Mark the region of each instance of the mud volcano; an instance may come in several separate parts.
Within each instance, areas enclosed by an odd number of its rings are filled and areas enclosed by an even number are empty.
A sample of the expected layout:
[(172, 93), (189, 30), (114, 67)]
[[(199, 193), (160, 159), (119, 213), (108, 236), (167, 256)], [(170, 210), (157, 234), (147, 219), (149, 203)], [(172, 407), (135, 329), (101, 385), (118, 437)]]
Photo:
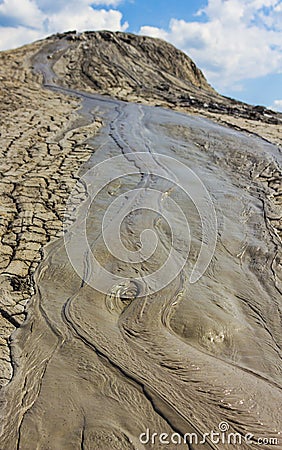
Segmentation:
[(202, 73), (188, 57), (164, 41), (122, 33), (94, 32), (79, 34), (71, 32), (54, 36), (21, 49), (1, 53), (2, 103), (1, 237), (2, 388), (1, 392), (2, 422), (0, 448), (4, 450), (91, 449), (103, 450), (176, 449), (217, 449), (282, 448), (281, 309), (281, 114), (220, 96), (209, 86)]

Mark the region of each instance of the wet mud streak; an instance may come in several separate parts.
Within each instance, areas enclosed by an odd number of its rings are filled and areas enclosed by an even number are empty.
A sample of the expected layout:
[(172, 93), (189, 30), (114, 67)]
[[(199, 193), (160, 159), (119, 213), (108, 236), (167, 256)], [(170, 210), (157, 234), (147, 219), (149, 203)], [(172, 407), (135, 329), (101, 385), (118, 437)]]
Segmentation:
[[(90, 208), (87, 220), (87, 237), (92, 252), (108, 271), (134, 281), (112, 287), (107, 293), (101, 293), (82, 281), (70, 263), (63, 238), (49, 244), (35, 277), (37, 292), (30, 303), (28, 318), (13, 337), (13, 347), (18, 368), (12, 381), (3, 391), (2, 449), (97, 449), (101, 450), (163, 448), (158, 440), (142, 445), (138, 437), (148, 429), (157, 434), (194, 433), (199, 437), (210, 431), (218, 431), (218, 425), (224, 420), (230, 425), (230, 432), (251, 433), (255, 439), (264, 436), (281, 439), (282, 396), (281, 383), (281, 300), (279, 261), (280, 238), (272, 224), (267, 198), (269, 187), (262, 182), (263, 174), (271, 167), (279, 167), (282, 158), (277, 148), (258, 138), (219, 126), (207, 120), (153, 107), (130, 104), (105, 97), (61, 87), (52, 69), (58, 55), (72, 44), (62, 39), (59, 44), (44, 47), (34, 60), (35, 68), (43, 73), (47, 87), (82, 99), (81, 115), (90, 115), (94, 112), (103, 118), (104, 127), (94, 139), (88, 138), (94, 152), (80, 172), (81, 176), (100, 162), (111, 157), (123, 155), (125, 167), (136, 152), (151, 154), (152, 167), (143, 164), (142, 158), (135, 160), (138, 173), (115, 181), (102, 190)], [(190, 284), (188, 280), (199, 253), (202, 234), (197, 210), (185, 193), (164, 178), (153, 176), (151, 168), (159, 163), (157, 152), (186, 164), (203, 181), (212, 198), (218, 217), (218, 240), (213, 260), (203, 277), (196, 283)], [(105, 245), (101, 231), (102, 220), (112, 200), (131, 189), (136, 189), (136, 195), (130, 198), (130, 209), (125, 201), (119, 213), (130, 210), (120, 228), (120, 238), (131, 252), (137, 251), (142, 230), (153, 229), (158, 238), (156, 254), (146, 260), (130, 263), (112, 256)], [(178, 238), (176, 247), (179, 254), (187, 250), (184, 244), (187, 231), (182, 221), (176, 221), (168, 197), (176, 201), (189, 219), (191, 245), (188, 262), (175, 279), (162, 289), (144, 296), (138, 295), (147, 288), (143, 280), (164, 262), (171, 245), (170, 224), (174, 227)], [(205, 444), (177, 444), (178, 449), (225, 449), (223, 444), (214, 444), (209, 438)], [(160, 194), (147, 198), (154, 211), (140, 209), (146, 195), (150, 196), (153, 188)], [(85, 281), (91, 274), (91, 258), (86, 253), (84, 261)], [(176, 172), (175, 167), (162, 165), (161, 169), (170, 179)], [(244, 442), (240, 445), (234, 444), (233, 448), (251, 448)], [(89, 194), (94, 179), (85, 188)], [(175, 444), (171, 443), (166, 448), (175, 450)]]

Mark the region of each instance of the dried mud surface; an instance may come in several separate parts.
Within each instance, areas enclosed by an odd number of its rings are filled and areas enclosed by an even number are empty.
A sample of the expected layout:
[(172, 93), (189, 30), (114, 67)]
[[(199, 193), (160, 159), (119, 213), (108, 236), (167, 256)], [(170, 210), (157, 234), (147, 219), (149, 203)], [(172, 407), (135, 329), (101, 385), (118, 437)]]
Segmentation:
[[(229, 101), (212, 90), (189, 59), (177, 73), (161, 66), (159, 76), (172, 84), (172, 77), (181, 79), (169, 97), (157, 78), (155, 92), (147, 85), (151, 79), (150, 64), (159, 64), (155, 54), (160, 42), (149, 39), (143, 42), (148, 67), (143, 66), (146, 89), (139, 90), (120, 64), (125, 45), (141, 49), (139, 39), (117, 33), (91, 33), (80, 35), (69, 33), (2, 55), (3, 107), (1, 189), (1, 242), (2, 384), (8, 384), (2, 390), (1, 449), (123, 449), (164, 448), (159, 442), (142, 444), (138, 436), (148, 428), (158, 434), (195, 433), (199, 436), (208, 431), (217, 430), (220, 422), (227, 421), (231, 432), (252, 433), (255, 440), (263, 436), (277, 439), (276, 448), (281, 448), (282, 393), (281, 388), (281, 152), (281, 115)], [(108, 270), (128, 278), (138, 276), (138, 282), (111, 286), (107, 294), (100, 293), (81, 280), (69, 260), (61, 231), (66, 201), (74, 187), (73, 204), (84, 204), (97, 179), (88, 180), (89, 186), (79, 181), (81, 176), (103, 159), (121, 154), (125, 168), (133, 152), (144, 152), (152, 156), (152, 167), (160, 163), (154, 153), (161, 153), (187, 165), (203, 180), (215, 204), (219, 224), (217, 244), (213, 260), (203, 277), (195, 285), (187, 282), (199, 251), (201, 236), (197, 211), (184, 195), (162, 179), (150, 176), (150, 168), (141, 162), (137, 179), (128, 177), (101, 191), (98, 203), (90, 207), (87, 235), (92, 250)], [(101, 223), (107, 206), (124, 191), (141, 186), (161, 193), (155, 205), (157, 217), (150, 213), (140, 214), (138, 207), (144, 199), (137, 195), (131, 206), (134, 213), (125, 220), (120, 237), (132, 251), (137, 249), (141, 230), (152, 228), (160, 239), (157, 254), (144, 263), (127, 264), (109, 255), (100, 234)], [(192, 232), (192, 245), (188, 263), (173, 282), (159, 291), (143, 297), (137, 296), (146, 275), (154, 271), (166, 256), (171, 240), (166, 221), (157, 218), (164, 211), (168, 222), (176, 227), (178, 252), (182, 255), (186, 230), (170, 209), (169, 198), (176, 199), (189, 219)], [(214, 444), (208, 439), (203, 445), (169, 444), (165, 448), (229, 448), (224, 444)], [(189, 114), (150, 107), (149, 103), (169, 107)], [(91, 262), (85, 254), (85, 273), (91, 273)], [(174, 167), (161, 166), (165, 174), (173, 173)], [(175, 100), (186, 89), (186, 102)], [(172, 50), (164, 45), (158, 58)], [(121, 48), (112, 60), (113, 45)], [(95, 66), (101, 87), (94, 83)], [(232, 448), (251, 448), (245, 442)], [(188, 96), (196, 96), (196, 103), (187, 102)], [(137, 101), (146, 105), (125, 102), (120, 100)], [(49, 89), (42, 89), (43, 77)], [(84, 56), (89, 50), (91, 46), (91, 59)], [(126, 50), (132, 60), (132, 47)], [(103, 65), (96, 62), (103, 54)], [(134, 72), (127, 61), (129, 75)], [(117, 66), (121, 79), (115, 76)], [(154, 54), (151, 63), (148, 54)]]
[(89, 125), (90, 119), (86, 117), (80, 117), (77, 112), (80, 107), (79, 102), (75, 99), (48, 91), (41, 88), (41, 80), (32, 73), (30, 65), (26, 62), (31, 55), (37, 52), (42, 44), (34, 44), (29, 47), (1, 54), (1, 125), (0, 129), (1, 139), (1, 161), (0, 194), (1, 201), (0, 244), (1, 258), (0, 262), (1, 344), (0, 384), (5, 384), (10, 380), (13, 370), (10, 361), (10, 351), (7, 343), (12, 332), (22, 324), (26, 315), (25, 307), (28, 300), (34, 292), (32, 276), (42, 256), (41, 250), (45, 244), (61, 233), (64, 204), (76, 180), (77, 171), (81, 163), (87, 160), (92, 152), (85, 142), (90, 132), (95, 134), (102, 122), (94, 119)]

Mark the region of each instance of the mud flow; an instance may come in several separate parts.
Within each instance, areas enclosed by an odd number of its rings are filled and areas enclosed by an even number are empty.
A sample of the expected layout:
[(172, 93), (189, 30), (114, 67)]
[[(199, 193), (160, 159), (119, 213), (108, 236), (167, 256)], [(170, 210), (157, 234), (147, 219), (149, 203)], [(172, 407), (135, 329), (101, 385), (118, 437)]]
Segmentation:
[(217, 125), (205, 119), (155, 107), (127, 103), (63, 87), (53, 71), (47, 52), (63, 53), (65, 43), (37, 55), (34, 66), (45, 74), (45, 84), (68, 95), (81, 97), (81, 120), (88, 122), (94, 114), (102, 118), (104, 125), (96, 138), (87, 136), (94, 153), (78, 174), (76, 186), (66, 206), (64, 235), (45, 248), (45, 256), (36, 273), (36, 295), (30, 300), (28, 320), (13, 336), (14, 379), (3, 391), (4, 408), (2, 450), (92, 449), (103, 450), (258, 448), (269, 448), (270, 438), (277, 448), (282, 448), (281, 422), (282, 414), (281, 367), (281, 292), (279, 265), (279, 235), (270, 223), (279, 207), (269, 200), (269, 187), (265, 180), (271, 177), (282, 162), (278, 148), (259, 138)]

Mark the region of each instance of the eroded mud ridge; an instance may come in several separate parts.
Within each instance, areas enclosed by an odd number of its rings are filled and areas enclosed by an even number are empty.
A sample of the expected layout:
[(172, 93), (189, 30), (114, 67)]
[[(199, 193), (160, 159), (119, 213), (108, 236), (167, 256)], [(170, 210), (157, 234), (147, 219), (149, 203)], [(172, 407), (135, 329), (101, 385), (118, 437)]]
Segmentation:
[(102, 31), (80, 33), (72, 32), (57, 35), (57, 40), (67, 40), (70, 44), (65, 52), (61, 55), (56, 55), (55, 72), (60, 74), (60, 84), (67, 87), (71, 85), (77, 89), (84, 89), (113, 95), (119, 99), (135, 101), (152, 102), (161, 106), (179, 107), (180, 109), (191, 108), (202, 109), (219, 114), (227, 114), (244, 118), (261, 120), (266, 123), (277, 124), (281, 123), (281, 114), (268, 110), (261, 106), (253, 106), (219, 95), (208, 83), (203, 74), (195, 64), (188, 56), (165, 41), (144, 36), (138, 36), (128, 33)]
[[(67, 229), (65, 235), (48, 244), (34, 278), (36, 291), (29, 304), (27, 318), (11, 339), (12, 354), (15, 369), (13, 379), (2, 391), (3, 408), (1, 445), (2, 449), (102, 449), (223, 449), (231, 447), (221, 441), (215, 444), (208, 436), (202, 444), (183, 442), (185, 433), (194, 433), (200, 442), (204, 434), (219, 430), (219, 424), (226, 422), (229, 433), (239, 433), (231, 448), (255, 448), (259, 438), (275, 439), (277, 449), (282, 446), (281, 423), (282, 412), (281, 367), (281, 156), (279, 148), (257, 137), (226, 128), (205, 119), (158, 108), (130, 103), (67, 88), (51, 68), (73, 42), (66, 39), (49, 43), (32, 59), (35, 69), (42, 72), (46, 83), (53, 86), (50, 96), (74, 95), (80, 99), (84, 138), (88, 137), (87, 152), (92, 155), (75, 177), (76, 186), (66, 218)], [(214, 204), (218, 222), (217, 243), (211, 263), (201, 278), (191, 285), (189, 279), (200, 252), (202, 237), (201, 219), (193, 201), (185, 193), (177, 163), (182, 163), (202, 180)], [(101, 233), (103, 220), (108, 209), (120, 197), (122, 201), (105, 227), (114, 233), (120, 227), (119, 240), (130, 255), (129, 261), (110, 252)], [(159, 270), (174, 245), (174, 264), (187, 255), (187, 262), (171, 282), (159, 289)], [(72, 247), (75, 226), (81, 219), (81, 208), (89, 205), (86, 229), (90, 252), (77, 245), (73, 250), (71, 262), (66, 249)], [(135, 256), (142, 246), (142, 231), (151, 229), (157, 239), (155, 253), (135, 262)], [(102, 185), (102, 170), (98, 170), (95, 177), (88, 176), (99, 163), (118, 156), (111, 168), (113, 174), (125, 173), (108, 184)], [(114, 276), (123, 277), (123, 281), (110, 283), (101, 269), (93, 273), (91, 255), (95, 255), (101, 266)], [(188, 255), (186, 223), (176, 213), (172, 201), (178, 204), (188, 221), (191, 235), (191, 247)], [(75, 133), (70, 125), (68, 133), (63, 130), (55, 145), (61, 145)], [(90, 114), (103, 119), (103, 127), (94, 138), (97, 126), (89, 120)], [(166, 432), (167, 439), (181, 437), (181, 443), (160, 444), (159, 436)], [(106, 292), (101, 292), (91, 286), (90, 281), (107, 287)], [(151, 433), (147, 443), (138, 438), (148, 429)], [(186, 181), (195, 198), (194, 177)], [(91, 205), (91, 194), (98, 186), (102, 188)], [(247, 444), (243, 437), (252, 434), (253, 444)], [(73, 269), (76, 264), (82, 268), (83, 278)], [(65, 193), (63, 206), (75, 183)], [(209, 227), (209, 214), (202, 225)], [(171, 158), (169, 165), (160, 155)], [(128, 169), (133, 160), (133, 175)], [(177, 240), (172, 242), (172, 228)], [(149, 234), (149, 245), (154, 238)], [(134, 157), (140, 152), (145, 156)]]

